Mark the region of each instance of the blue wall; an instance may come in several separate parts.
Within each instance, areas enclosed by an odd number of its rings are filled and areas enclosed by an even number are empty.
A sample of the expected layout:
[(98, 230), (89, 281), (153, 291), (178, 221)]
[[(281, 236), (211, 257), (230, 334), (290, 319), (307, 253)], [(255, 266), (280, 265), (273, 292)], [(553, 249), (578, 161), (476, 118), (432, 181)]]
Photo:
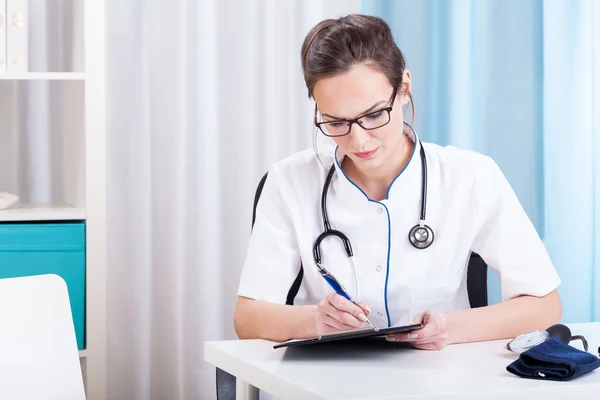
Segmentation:
[[(362, 11), (385, 19), (391, 26), (397, 43), (405, 54), (412, 77), (416, 113), (415, 128), (424, 140), (472, 149), (490, 155), (499, 164), (543, 240), (563, 281), (559, 290), (563, 299), (564, 322), (600, 320), (600, 298), (597, 294), (600, 284), (600, 215), (598, 203), (600, 196), (600, 46), (600, 5), (592, 0), (446, 0), (406, 1), (362, 0)], [(499, 279), (492, 273), (490, 279), (491, 302), (500, 301)]]

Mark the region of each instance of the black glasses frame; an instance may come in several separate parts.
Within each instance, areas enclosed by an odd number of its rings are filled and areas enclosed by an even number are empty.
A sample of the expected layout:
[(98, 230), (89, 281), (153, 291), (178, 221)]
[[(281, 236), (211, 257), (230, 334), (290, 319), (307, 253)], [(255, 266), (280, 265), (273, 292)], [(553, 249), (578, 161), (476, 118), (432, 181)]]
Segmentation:
[[(328, 121), (324, 121), (318, 122), (317, 117), (317, 105), (315, 102), (315, 110), (314, 123), (317, 128), (326, 136), (331, 137), (339, 137), (347, 135), (350, 133), (353, 124), (356, 123), (362, 128), (366, 130), (372, 130), (380, 128), (388, 124), (391, 120), (391, 113), (395, 100), (397, 92), (397, 87), (395, 87), (392, 94), (390, 106), (374, 111), (373, 111), (350, 120), (344, 119)], [(368, 116), (379, 113), (384, 111), (388, 113), (388, 118), (387, 122), (383, 124), (376, 127), (371, 128), (367, 128), (360, 124), (359, 120)], [(343, 122), (348, 123), (348, 130), (346, 133), (338, 135), (332, 135), (327, 133), (321, 126), (322, 125), (336, 122)]]

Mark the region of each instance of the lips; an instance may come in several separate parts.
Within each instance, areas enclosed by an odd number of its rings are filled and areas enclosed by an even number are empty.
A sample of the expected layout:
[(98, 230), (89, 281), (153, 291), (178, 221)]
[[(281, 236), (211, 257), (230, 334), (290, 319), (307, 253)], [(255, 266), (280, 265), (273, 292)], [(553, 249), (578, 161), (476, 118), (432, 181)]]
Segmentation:
[(376, 153), (377, 149), (374, 149), (374, 150), (366, 152), (354, 153), (355, 156), (361, 159), (367, 159), (371, 157)]

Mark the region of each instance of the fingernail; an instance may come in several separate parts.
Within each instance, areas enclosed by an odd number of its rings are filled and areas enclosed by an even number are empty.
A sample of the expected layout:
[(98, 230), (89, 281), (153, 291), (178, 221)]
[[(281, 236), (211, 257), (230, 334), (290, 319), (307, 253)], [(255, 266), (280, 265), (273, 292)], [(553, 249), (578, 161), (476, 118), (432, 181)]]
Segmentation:
[(386, 336), (386, 341), (394, 342), (396, 341), (395, 337), (391, 336)]
[(365, 306), (365, 307), (369, 314), (371, 312), (371, 308), (369, 306)]
[(359, 313), (358, 316), (359, 319), (364, 322), (364, 320), (365, 322), (367, 318), (366, 317), (363, 313)]
[(412, 333), (410, 334), (409, 334), (406, 336), (410, 339), (413, 339), (418, 337), (418, 334)]
[(412, 319), (409, 323), (409, 325), (414, 325), (415, 323), (414, 319), (413, 321)]

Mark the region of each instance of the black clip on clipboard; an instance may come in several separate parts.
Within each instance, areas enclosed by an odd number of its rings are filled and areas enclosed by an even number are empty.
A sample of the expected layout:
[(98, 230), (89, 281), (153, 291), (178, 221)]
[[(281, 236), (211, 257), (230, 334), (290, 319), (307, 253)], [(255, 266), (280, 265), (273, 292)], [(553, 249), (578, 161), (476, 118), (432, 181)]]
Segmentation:
[(339, 341), (362, 338), (380, 337), (392, 334), (408, 332), (414, 330), (423, 328), (423, 324), (415, 324), (410, 325), (382, 328), (378, 328), (374, 327), (355, 329), (338, 332), (323, 334), (315, 338), (303, 339), (294, 339), (279, 343), (273, 346), (274, 349), (285, 347), (297, 346), (328, 342)]

